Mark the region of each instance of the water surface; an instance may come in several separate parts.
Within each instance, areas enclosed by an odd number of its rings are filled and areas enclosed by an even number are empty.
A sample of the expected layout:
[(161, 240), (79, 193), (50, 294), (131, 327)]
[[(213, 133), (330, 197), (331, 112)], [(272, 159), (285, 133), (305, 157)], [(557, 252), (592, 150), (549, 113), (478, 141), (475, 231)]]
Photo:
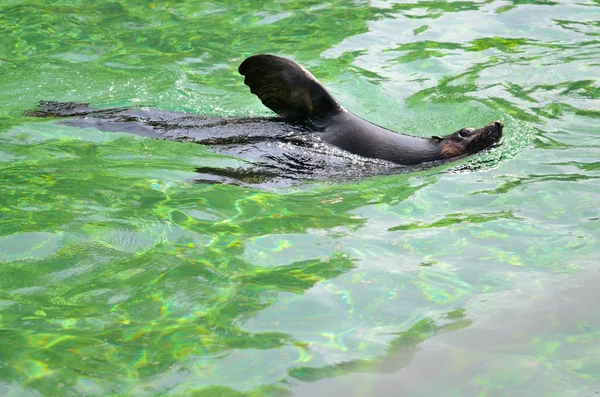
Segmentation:
[[(599, 240), (600, 236), (600, 5), (598, 1), (331, 1), (245, 2), (203, 1), (44, 1), (4, 0), (0, 7), (0, 394), (4, 396), (149, 396), (593, 396), (600, 392)], [(41, 100), (89, 102), (95, 106), (145, 106), (217, 116), (270, 115), (237, 75), (237, 65), (248, 55), (263, 52), (291, 57), (310, 69), (348, 109), (367, 119), (392, 129), (419, 136), (441, 135), (501, 118), (506, 126), (503, 146), (490, 152), (430, 170), (346, 181), (310, 182), (290, 187), (265, 189), (191, 182), (198, 166), (235, 166), (243, 160), (215, 154), (203, 146), (65, 126), (20, 115)]]

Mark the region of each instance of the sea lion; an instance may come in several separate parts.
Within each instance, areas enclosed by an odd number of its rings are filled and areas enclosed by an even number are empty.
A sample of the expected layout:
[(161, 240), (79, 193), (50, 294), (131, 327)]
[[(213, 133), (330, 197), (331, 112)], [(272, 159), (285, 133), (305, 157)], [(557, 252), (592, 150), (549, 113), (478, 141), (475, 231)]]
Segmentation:
[(286, 120), (303, 125), (308, 129), (318, 133), (323, 141), (354, 154), (369, 158), (376, 158), (402, 165), (413, 165), (440, 160), (447, 160), (478, 152), (498, 143), (502, 136), (503, 124), (498, 120), (478, 129), (464, 128), (443, 137), (435, 136), (424, 138), (397, 133), (374, 124), (362, 119), (343, 108), (313, 75), (301, 66), (291, 60), (273, 55), (261, 54), (248, 57), (239, 67), (238, 72), (245, 76), (244, 83), (250, 87), (251, 92), (258, 96), (264, 105)]
[(219, 118), (138, 108), (91, 108), (87, 104), (41, 101), (37, 108), (24, 113), (29, 116), (44, 117), (71, 117), (61, 123), (82, 127), (91, 127), (106, 131), (123, 131), (156, 138), (193, 142), (209, 145), (215, 151), (245, 158), (253, 163), (252, 169), (237, 170), (200, 167), (199, 172), (235, 179), (250, 176), (254, 181), (258, 177), (286, 179), (325, 179), (329, 176), (356, 176), (398, 172), (398, 166), (409, 166), (433, 164), (473, 154), (498, 144), (502, 136), (503, 124), (497, 120), (479, 129), (463, 128), (449, 135), (424, 138), (397, 133), (361, 119), (340, 105), (315, 77), (294, 61), (274, 55), (261, 54), (249, 57), (239, 65), (239, 73), (245, 77), (244, 82), (263, 104), (277, 114), (278, 118)]

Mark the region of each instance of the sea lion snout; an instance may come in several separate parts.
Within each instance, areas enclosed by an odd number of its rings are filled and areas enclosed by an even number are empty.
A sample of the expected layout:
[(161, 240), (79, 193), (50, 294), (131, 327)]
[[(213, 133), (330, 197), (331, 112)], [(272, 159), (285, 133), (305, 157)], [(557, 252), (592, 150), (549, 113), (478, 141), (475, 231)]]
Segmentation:
[(492, 137), (490, 138), (495, 138), (498, 142), (502, 136), (503, 132), (503, 129), (504, 125), (502, 121), (498, 120), (497, 120), (488, 125), (492, 128), (489, 128), (488, 133)]
[(488, 134), (493, 136), (494, 138), (495, 136), (498, 141), (502, 136), (504, 126), (503, 122), (499, 120), (496, 120), (489, 125)]
[(476, 153), (497, 145), (500, 141), (502, 137), (504, 124), (499, 120), (498, 120), (478, 129), (468, 128), (464, 128), (455, 132), (445, 137), (441, 142), (443, 142), (442, 155), (447, 159), (453, 158)]
[(490, 138), (495, 140), (496, 141), (491, 144), (493, 145), (498, 143), (502, 137), (504, 124), (499, 120), (497, 120), (490, 124), (491, 128), (489, 129), (488, 134)]

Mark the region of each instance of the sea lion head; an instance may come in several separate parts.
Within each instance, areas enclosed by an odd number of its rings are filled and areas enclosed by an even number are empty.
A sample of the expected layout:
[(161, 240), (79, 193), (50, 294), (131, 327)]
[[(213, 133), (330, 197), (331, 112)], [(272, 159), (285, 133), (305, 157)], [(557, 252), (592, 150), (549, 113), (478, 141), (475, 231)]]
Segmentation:
[(478, 129), (468, 128), (463, 128), (453, 133), (443, 137), (432, 137), (443, 144), (442, 155), (447, 159), (473, 154), (489, 148), (498, 144), (502, 136), (503, 124), (501, 121), (495, 121), (487, 125)]

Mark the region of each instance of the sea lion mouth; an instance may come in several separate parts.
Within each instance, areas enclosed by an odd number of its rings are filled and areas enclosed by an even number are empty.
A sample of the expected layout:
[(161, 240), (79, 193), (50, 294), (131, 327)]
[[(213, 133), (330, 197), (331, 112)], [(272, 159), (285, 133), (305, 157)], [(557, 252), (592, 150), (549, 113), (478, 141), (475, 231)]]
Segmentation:
[(467, 154), (473, 154), (488, 149), (499, 146), (502, 138), (504, 125), (501, 121), (497, 120), (477, 130), (473, 130), (471, 134), (462, 142), (462, 145)]

